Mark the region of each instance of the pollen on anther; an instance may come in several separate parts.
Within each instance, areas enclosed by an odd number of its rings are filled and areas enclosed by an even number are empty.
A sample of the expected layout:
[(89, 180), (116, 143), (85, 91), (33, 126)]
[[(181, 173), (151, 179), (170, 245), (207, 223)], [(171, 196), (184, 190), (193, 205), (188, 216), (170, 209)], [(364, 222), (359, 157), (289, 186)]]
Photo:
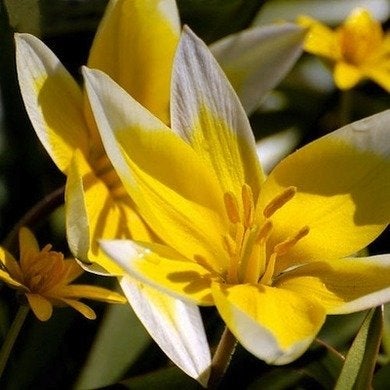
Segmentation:
[(254, 217), (254, 206), (253, 195), (252, 190), (250, 186), (246, 184), (245, 183), (242, 187), (242, 198), (244, 215), (244, 219), (243, 219), (245, 227), (249, 227), (252, 226)]
[(269, 218), (278, 210), (282, 207), (290, 200), (293, 198), (297, 191), (297, 188), (293, 186), (289, 186), (291, 187), (288, 187), (278, 195), (270, 201), (264, 209), (263, 214), (265, 218)]
[(236, 196), (231, 192), (226, 192), (224, 195), (224, 202), (226, 211), (230, 222), (235, 223), (240, 222), (240, 215), (238, 202)]
[(294, 236), (288, 238), (284, 241), (278, 244), (274, 247), (274, 253), (277, 253), (278, 255), (282, 255), (286, 253), (290, 249), (300, 240), (306, 236), (309, 232), (310, 230), (308, 226), (305, 226), (297, 232)]

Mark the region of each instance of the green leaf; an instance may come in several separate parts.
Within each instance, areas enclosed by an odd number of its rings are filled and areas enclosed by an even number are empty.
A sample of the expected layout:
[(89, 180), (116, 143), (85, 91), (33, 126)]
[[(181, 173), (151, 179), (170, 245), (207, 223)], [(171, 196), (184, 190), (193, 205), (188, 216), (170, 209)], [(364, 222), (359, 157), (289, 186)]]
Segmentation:
[(74, 389), (98, 388), (110, 385), (119, 381), (127, 370), (135, 361), (143, 350), (147, 347), (151, 340), (149, 336), (135, 314), (132, 310), (129, 305), (110, 305), (108, 308), (92, 347), (88, 358)]
[(369, 389), (371, 384), (374, 368), (376, 363), (383, 326), (383, 314), (382, 307), (377, 307), (369, 311), (348, 353), (342, 370), (336, 385), (335, 390), (357, 389)]
[(188, 390), (195, 390), (200, 388), (197, 382), (188, 376), (182, 371), (176, 367), (169, 367), (169, 368), (158, 370), (148, 374), (142, 375), (120, 382), (125, 388), (133, 390), (147, 390), (154, 389), (165, 390), (178, 389), (180, 388)]

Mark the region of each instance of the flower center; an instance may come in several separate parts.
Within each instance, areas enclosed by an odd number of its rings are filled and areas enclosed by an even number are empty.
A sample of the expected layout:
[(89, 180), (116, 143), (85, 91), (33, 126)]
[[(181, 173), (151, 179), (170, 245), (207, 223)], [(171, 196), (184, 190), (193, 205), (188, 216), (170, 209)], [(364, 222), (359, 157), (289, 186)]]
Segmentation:
[[(274, 246), (271, 251), (267, 250), (267, 243), (273, 228), (271, 217), (296, 195), (296, 187), (288, 187), (269, 202), (263, 210), (261, 215), (257, 215), (252, 190), (249, 185), (243, 184), (241, 192), (241, 199), (237, 198), (234, 193), (228, 192), (224, 194), (224, 202), (227, 215), (230, 222), (230, 226), (227, 234), (223, 236), (223, 243), (229, 257), (229, 267), (225, 278), (227, 282), (232, 284), (247, 283), (251, 283), (272, 284), (274, 274), (275, 264), (277, 257), (286, 254), (295, 244), (309, 233), (309, 228), (305, 226), (283, 241)], [(267, 255), (270, 251), (271, 255)]]
[(382, 33), (380, 29), (375, 29), (368, 31), (357, 26), (352, 27), (345, 27), (339, 30), (339, 36), (341, 51), (344, 60), (350, 64), (358, 66), (367, 61), (372, 55), (376, 53), (380, 46), (382, 41)]
[(49, 290), (57, 284), (63, 276), (64, 271), (63, 262), (63, 254), (59, 252), (51, 251), (52, 246), (48, 243), (40, 252), (30, 255), (34, 257), (29, 260), (29, 264), (28, 269), (24, 270), (25, 280), (25, 285), (29, 288), (31, 292), (37, 293), (41, 293)]
[(125, 189), (120, 179), (111, 163), (106, 154), (102, 154), (98, 159), (96, 159), (93, 165), (95, 175), (104, 182), (108, 189), (112, 197), (117, 200), (129, 197), (128, 196)]

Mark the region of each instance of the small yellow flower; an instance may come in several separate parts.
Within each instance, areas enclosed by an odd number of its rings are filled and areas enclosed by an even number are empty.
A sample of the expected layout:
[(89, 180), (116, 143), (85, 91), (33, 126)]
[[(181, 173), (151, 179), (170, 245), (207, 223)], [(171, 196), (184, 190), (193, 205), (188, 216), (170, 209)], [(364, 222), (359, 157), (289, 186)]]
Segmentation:
[(13, 256), (0, 246), (0, 279), (12, 287), (24, 293), (31, 308), (38, 319), (42, 321), (48, 320), (52, 314), (53, 306), (69, 305), (89, 319), (96, 319), (96, 314), (89, 306), (79, 301), (80, 297), (112, 303), (125, 303), (126, 299), (119, 294), (98, 286), (69, 284), (84, 272), (74, 259), (64, 259), (63, 253), (50, 250), (53, 247), (49, 244), (40, 249), (37, 240), (29, 229), (21, 228), (19, 232), (20, 252), (20, 262), (18, 263)]
[(390, 33), (385, 34), (379, 22), (375, 20), (367, 9), (357, 8), (352, 11), (343, 24), (334, 30), (307, 16), (303, 16), (298, 19), (298, 23), (310, 29), (305, 44), (306, 51), (324, 58), (330, 62), (333, 68), (334, 80), (338, 88), (345, 90), (352, 88), (363, 79), (371, 79), (386, 90), (390, 92)]

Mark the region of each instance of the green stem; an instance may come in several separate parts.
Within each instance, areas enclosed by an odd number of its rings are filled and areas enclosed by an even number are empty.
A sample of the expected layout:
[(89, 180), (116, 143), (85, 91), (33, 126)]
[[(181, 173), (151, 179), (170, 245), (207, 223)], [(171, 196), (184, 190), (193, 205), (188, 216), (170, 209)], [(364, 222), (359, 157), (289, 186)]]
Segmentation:
[(208, 389), (216, 389), (223, 377), (229, 365), (237, 344), (237, 340), (226, 326), (222, 335), (212, 360), (210, 380), (209, 379)]
[(18, 233), (21, 227), (34, 225), (38, 221), (42, 219), (42, 217), (47, 215), (50, 213), (64, 202), (64, 191), (66, 187), (62, 186), (44, 197), (29, 210), (27, 212), (14, 226), (3, 242), (2, 246), (6, 248), (12, 252), (17, 246), (17, 241)]
[(15, 343), (22, 327), (29, 311), (29, 306), (25, 305), (20, 305), (19, 309), (13, 322), (8, 332), (0, 351), (0, 377), (1, 377), (8, 361), (8, 359)]
[(338, 124), (339, 126), (337, 127), (341, 127), (350, 123), (352, 118), (352, 111), (353, 95), (353, 91), (351, 90), (343, 90), (345, 91), (341, 91), (340, 100)]

